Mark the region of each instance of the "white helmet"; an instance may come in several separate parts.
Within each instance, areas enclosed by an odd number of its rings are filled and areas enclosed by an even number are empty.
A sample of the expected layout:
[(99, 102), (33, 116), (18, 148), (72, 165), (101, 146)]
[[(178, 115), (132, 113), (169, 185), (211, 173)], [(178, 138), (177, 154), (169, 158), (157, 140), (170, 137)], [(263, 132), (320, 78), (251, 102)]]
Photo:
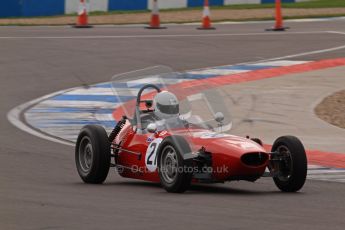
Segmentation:
[(154, 113), (158, 118), (162, 119), (166, 119), (179, 115), (179, 102), (177, 98), (174, 94), (167, 91), (163, 91), (155, 95), (153, 102), (153, 105), (155, 109)]

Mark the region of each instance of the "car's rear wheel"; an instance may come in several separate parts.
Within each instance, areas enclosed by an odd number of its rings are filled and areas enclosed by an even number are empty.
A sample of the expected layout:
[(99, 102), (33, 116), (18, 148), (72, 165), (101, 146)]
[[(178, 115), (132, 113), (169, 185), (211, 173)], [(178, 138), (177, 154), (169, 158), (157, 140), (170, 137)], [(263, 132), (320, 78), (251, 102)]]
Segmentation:
[(270, 165), (271, 169), (274, 173), (273, 179), (276, 185), (281, 191), (288, 192), (295, 192), (301, 189), (306, 181), (307, 171), (307, 159), (305, 150), (303, 145), (299, 139), (293, 136), (284, 136), (278, 138), (274, 143), (272, 147), (272, 151), (275, 156), (273, 157)]
[(88, 125), (83, 127), (78, 137), (75, 150), (75, 160), (78, 173), (83, 181), (86, 183), (90, 183), (95, 184), (103, 183), (107, 176), (109, 171), (111, 158), (110, 143), (106, 132), (103, 127), (95, 125)]
[(191, 183), (193, 172), (192, 168), (193, 164), (192, 159), (183, 159), (185, 154), (191, 153), (191, 149), (189, 145), (186, 140), (182, 137), (178, 136), (170, 136), (163, 140), (160, 146), (158, 160), (158, 171), (160, 178), (161, 183), (165, 190), (169, 192), (177, 193), (181, 193), (186, 191), (189, 187)]

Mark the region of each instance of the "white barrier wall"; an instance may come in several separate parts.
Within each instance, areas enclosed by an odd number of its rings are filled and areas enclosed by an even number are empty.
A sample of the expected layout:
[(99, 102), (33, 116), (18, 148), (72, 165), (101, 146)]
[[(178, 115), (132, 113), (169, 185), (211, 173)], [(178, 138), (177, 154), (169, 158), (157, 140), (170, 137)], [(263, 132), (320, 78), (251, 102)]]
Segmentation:
[[(187, 7), (187, 0), (158, 0), (158, 5), (160, 9), (178, 8), (183, 8)], [(148, 8), (151, 9), (152, 9), (152, 0), (148, 0)]]
[[(108, 1), (110, 0), (88, 0), (89, 2), (89, 10), (92, 11), (108, 11)], [(77, 12), (79, 5), (80, 0), (65, 0), (65, 11), (68, 15), (68, 13), (73, 13)]]
[(261, 0), (224, 0), (224, 5), (240, 4), (260, 4), (261, 2)]

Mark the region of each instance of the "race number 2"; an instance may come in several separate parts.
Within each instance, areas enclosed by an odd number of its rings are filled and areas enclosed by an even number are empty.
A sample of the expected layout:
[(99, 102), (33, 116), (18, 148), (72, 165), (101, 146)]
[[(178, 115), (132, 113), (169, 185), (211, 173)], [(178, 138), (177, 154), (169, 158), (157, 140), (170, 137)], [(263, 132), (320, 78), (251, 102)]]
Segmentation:
[(147, 168), (150, 172), (154, 172), (156, 170), (157, 166), (157, 152), (159, 145), (162, 141), (162, 138), (158, 138), (154, 140), (153, 140), (148, 147), (146, 152), (145, 159), (145, 163)]

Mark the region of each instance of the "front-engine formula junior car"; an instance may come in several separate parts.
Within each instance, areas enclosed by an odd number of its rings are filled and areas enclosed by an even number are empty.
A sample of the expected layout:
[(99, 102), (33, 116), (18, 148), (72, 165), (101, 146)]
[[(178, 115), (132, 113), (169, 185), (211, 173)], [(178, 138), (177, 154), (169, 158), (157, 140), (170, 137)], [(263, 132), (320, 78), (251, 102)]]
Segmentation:
[[(307, 172), (307, 160), (304, 148), (300, 140), (293, 136), (284, 136), (277, 138), (269, 152), (265, 150), (260, 139), (236, 136), (229, 132), (233, 125), (230, 102), (220, 88), (201, 80), (191, 80), (182, 74), (173, 72), (164, 67), (156, 67), (115, 76), (112, 82), (112, 87), (119, 102), (113, 115), (119, 121), (109, 135), (102, 126), (94, 125), (88, 125), (82, 128), (78, 137), (75, 150), (75, 159), (78, 172), (83, 182), (96, 184), (104, 182), (108, 174), (110, 168), (114, 167), (121, 176), (155, 182), (159, 182), (168, 192), (185, 192), (192, 183), (213, 183), (238, 180), (244, 180), (253, 182), (264, 176), (270, 176), (281, 191), (288, 192), (295, 192), (301, 189), (305, 183)], [(126, 82), (119, 81), (126, 78)]]

